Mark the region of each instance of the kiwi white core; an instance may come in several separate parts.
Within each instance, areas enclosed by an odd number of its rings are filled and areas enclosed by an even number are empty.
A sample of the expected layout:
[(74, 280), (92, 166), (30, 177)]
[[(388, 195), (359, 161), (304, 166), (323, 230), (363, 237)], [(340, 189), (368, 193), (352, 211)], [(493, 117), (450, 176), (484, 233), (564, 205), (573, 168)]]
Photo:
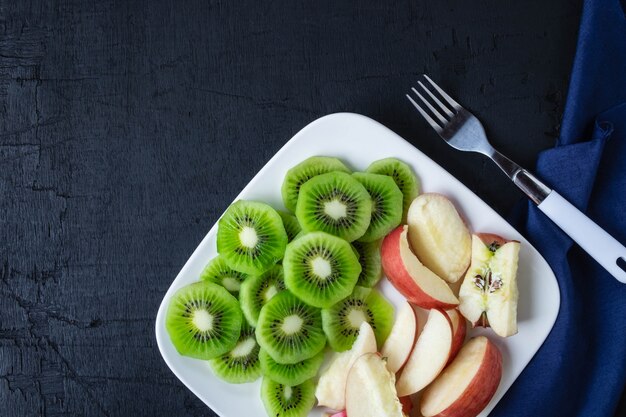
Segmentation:
[(335, 220), (338, 220), (342, 218), (347, 216), (347, 206), (339, 200), (331, 200), (333, 201), (326, 202), (324, 206), (324, 211), (327, 215)]
[(270, 300), (273, 296), (277, 294), (278, 292), (277, 288), (273, 285), (270, 285), (266, 290), (264, 294), (264, 298), (266, 302)]
[(311, 265), (313, 273), (320, 278), (324, 279), (330, 276), (332, 272), (332, 269), (329, 261), (323, 258), (318, 256), (311, 261)]
[(297, 315), (290, 315), (285, 317), (281, 326), (281, 329), (285, 334), (290, 335), (294, 334), (300, 331), (303, 324), (302, 318)]
[(231, 357), (244, 357), (250, 354), (256, 345), (256, 341), (254, 337), (250, 337), (243, 340), (239, 342), (231, 352)]
[(192, 323), (199, 331), (203, 332), (211, 330), (213, 327), (213, 317), (208, 311), (201, 309), (197, 309), (193, 314)]
[(361, 324), (365, 321), (366, 321), (366, 317), (363, 311), (359, 310), (356, 310), (352, 309), (348, 314), (347, 319), (351, 326), (355, 328), (360, 328)]
[(284, 396), (286, 400), (289, 400), (291, 398), (292, 394), (292, 390), (291, 386), (284, 386)]
[(230, 292), (238, 292), (240, 289), (240, 282), (235, 279), (231, 277), (227, 277), (222, 280), (222, 285)]
[(239, 234), (239, 240), (243, 246), (249, 248), (253, 248), (257, 245), (258, 241), (258, 236), (255, 229), (248, 226), (242, 228)]

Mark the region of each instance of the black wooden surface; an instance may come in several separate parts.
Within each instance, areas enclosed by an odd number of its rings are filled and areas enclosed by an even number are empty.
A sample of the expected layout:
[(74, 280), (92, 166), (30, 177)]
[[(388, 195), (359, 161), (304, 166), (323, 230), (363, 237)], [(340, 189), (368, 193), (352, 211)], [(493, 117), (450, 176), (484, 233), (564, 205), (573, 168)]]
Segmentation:
[(557, 135), (574, 51), (581, 1), (469, 2), (442, 1), (352, 2), (237, 1), (52, 1), (0, 0), (0, 248), (0, 416), (190, 416), (213, 414), (170, 373), (157, 351), (153, 327), (158, 304), (174, 277), (220, 213), (273, 154), (304, 125), (325, 114), (341, 111), (359, 112), (380, 121), (408, 139), (460, 179), (502, 214), (507, 214), (521, 196), (496, 168), (481, 158), (446, 148), (416, 115), (402, 97), (419, 73), (428, 72), (484, 121), (493, 144), (524, 165), (532, 167), (539, 151), (553, 146)]

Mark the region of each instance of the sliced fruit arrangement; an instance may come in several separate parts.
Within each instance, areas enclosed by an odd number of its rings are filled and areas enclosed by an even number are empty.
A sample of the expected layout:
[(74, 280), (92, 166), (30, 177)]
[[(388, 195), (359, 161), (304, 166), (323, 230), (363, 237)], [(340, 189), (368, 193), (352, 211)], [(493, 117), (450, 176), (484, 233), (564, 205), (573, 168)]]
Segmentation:
[(282, 220), (285, 230), (287, 234), (288, 242), (292, 241), (302, 230), (297, 218), (292, 214), (278, 209), (278, 213)]
[(381, 249), (382, 240), (383, 239), (371, 242), (362, 242), (356, 241), (351, 244), (356, 250), (359, 256), (359, 262), (361, 266), (361, 272), (358, 278), (356, 285), (370, 288), (375, 286), (380, 280), (382, 276)]
[(371, 202), (371, 217), (369, 225), (366, 232), (358, 239), (363, 242), (369, 242), (377, 240), (383, 237), (400, 224), (402, 217), (402, 207), (403, 195), (402, 193), (392, 178), (384, 175), (357, 172), (351, 175), (363, 185), (370, 196)]
[(234, 348), (227, 353), (215, 359), (210, 360), (209, 364), (215, 375), (228, 382), (233, 383), (243, 383), (255, 381), (261, 376), (261, 367), (259, 359), (259, 352), (260, 348), (255, 337), (255, 330), (244, 321), (242, 325), (240, 336)]
[(254, 275), (249, 277), (241, 284), (241, 288), (239, 294), (239, 299), (244, 316), (250, 325), (255, 326), (257, 325), (259, 315), (262, 308), (273, 296), (285, 289), (283, 270), (282, 265), (276, 265), (260, 275)]
[(376, 174), (390, 176), (398, 186), (403, 195), (403, 214), (402, 219), (406, 219), (409, 207), (411, 203), (418, 195), (420, 186), (419, 181), (410, 167), (405, 163), (395, 158), (386, 158), (374, 162), (367, 168), (366, 172)]
[(298, 385), (292, 386), (281, 384), (266, 377), (263, 380), (261, 388), (261, 397), (269, 417), (306, 417), (315, 404), (315, 398), (314, 393), (315, 387), (313, 381), (309, 380)]
[(298, 385), (316, 376), (324, 360), (325, 353), (323, 350), (315, 356), (293, 364), (282, 364), (274, 360), (265, 350), (261, 350), (259, 354), (261, 368), (264, 375), (272, 380), (285, 385), (291, 386)]
[(206, 266), (200, 276), (200, 280), (208, 281), (222, 286), (235, 296), (239, 293), (241, 285), (246, 279), (248, 275), (230, 268), (223, 257), (218, 255), (218, 256), (212, 259)]
[(406, 362), (413, 348), (415, 340), (417, 336), (417, 318), (412, 306), (407, 301), (399, 307), (396, 319), (391, 330), (390, 334), (381, 349), (381, 353), (387, 362), (387, 368), (394, 373), (398, 372)]

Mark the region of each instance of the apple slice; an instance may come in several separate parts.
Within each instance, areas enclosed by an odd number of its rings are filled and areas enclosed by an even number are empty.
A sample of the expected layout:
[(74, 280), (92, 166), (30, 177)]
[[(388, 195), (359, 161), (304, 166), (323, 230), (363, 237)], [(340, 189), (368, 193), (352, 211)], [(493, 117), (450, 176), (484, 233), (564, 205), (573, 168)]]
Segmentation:
[(445, 311), (451, 321), (453, 337), (452, 335), (452, 345), (450, 355), (447, 364), (451, 363), (456, 356), (463, 345), (466, 336), (467, 330), (467, 323), (465, 319), (459, 312), (457, 309), (454, 309)]
[(475, 326), (491, 327), (498, 336), (507, 337), (517, 333), (517, 306), (518, 302), (517, 273), (520, 245), (518, 241), (508, 241), (499, 236), (491, 234), (472, 235), (472, 260), (459, 291), (460, 302), (459, 311)]
[(387, 360), (387, 367), (391, 373), (396, 373), (402, 367), (408, 358), (414, 345), (417, 332), (417, 326), (416, 315), (411, 305), (407, 301), (399, 307), (396, 319), (389, 335), (381, 350), (381, 354)]
[(428, 318), (424, 327), (418, 338), (409, 358), (404, 367), (397, 382), (396, 387), (399, 396), (404, 396), (411, 395), (419, 391), (425, 387), (436, 378), (443, 369), (447, 362), (449, 357), (452, 345), (452, 329), (450, 321), (447, 315), (441, 311), (434, 309), (429, 312)]
[(428, 309), (433, 308), (451, 309), (457, 306), (459, 302), (448, 285), (440, 278), (420, 262), (411, 250), (408, 240), (408, 227), (404, 225), (397, 228), (384, 238), (381, 249), (381, 255), (383, 267), (385, 274), (394, 287), (412, 303), (420, 307)]
[(430, 193), (426, 193), (419, 196), (412, 202), (407, 215), (407, 220), (409, 227), (409, 240), (417, 256), (424, 265), (438, 276), (450, 283), (454, 283), (460, 279), (470, 263), (471, 255), (471, 241), (470, 232), (451, 201), (443, 195)]
[(348, 374), (345, 395), (346, 399), (346, 415), (357, 417), (403, 417), (402, 406), (396, 392), (394, 374), (388, 370), (384, 361), (378, 353), (369, 353), (359, 357), (354, 363)]
[(375, 335), (369, 323), (363, 322), (360, 327), (358, 336), (350, 350), (339, 353), (334, 353), (329, 366), (321, 375), (317, 386), (315, 394), (318, 400), (318, 405), (325, 406), (334, 410), (341, 410), (345, 409), (345, 393), (347, 376), (356, 359), (364, 354), (376, 352), (377, 348)]
[(502, 355), (496, 346), (484, 336), (479, 336), (469, 341), (461, 350), (456, 358), (423, 393), (420, 404), (421, 412), (424, 417), (475, 417), (484, 409), (495, 393), (500, 382), (502, 374)]

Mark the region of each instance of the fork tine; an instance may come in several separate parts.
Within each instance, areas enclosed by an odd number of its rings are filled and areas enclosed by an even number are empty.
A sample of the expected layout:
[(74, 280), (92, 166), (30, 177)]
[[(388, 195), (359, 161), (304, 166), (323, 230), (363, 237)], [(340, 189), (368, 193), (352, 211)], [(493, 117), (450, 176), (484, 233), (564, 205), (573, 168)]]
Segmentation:
[(421, 81), (418, 81), (418, 83), (426, 92), (431, 98), (448, 116), (449, 117), (453, 117), (454, 113), (448, 109), (448, 107), (443, 104)]
[(424, 98), (415, 88), (412, 88), (412, 91), (422, 100), (423, 104), (425, 104), (431, 112), (433, 114), (438, 118), (440, 122), (444, 125), (449, 121), (443, 117), (440, 112), (431, 105), (429, 101)]
[(418, 111), (422, 116), (431, 126), (436, 132), (440, 132), (443, 128), (433, 119), (431, 117), (427, 112), (422, 109), (419, 105), (410, 95), (406, 94), (406, 96), (408, 99)]
[(423, 74), (423, 76), (448, 103), (450, 106), (457, 110), (461, 108), (461, 106), (453, 99), (446, 93), (435, 83), (425, 74)]

